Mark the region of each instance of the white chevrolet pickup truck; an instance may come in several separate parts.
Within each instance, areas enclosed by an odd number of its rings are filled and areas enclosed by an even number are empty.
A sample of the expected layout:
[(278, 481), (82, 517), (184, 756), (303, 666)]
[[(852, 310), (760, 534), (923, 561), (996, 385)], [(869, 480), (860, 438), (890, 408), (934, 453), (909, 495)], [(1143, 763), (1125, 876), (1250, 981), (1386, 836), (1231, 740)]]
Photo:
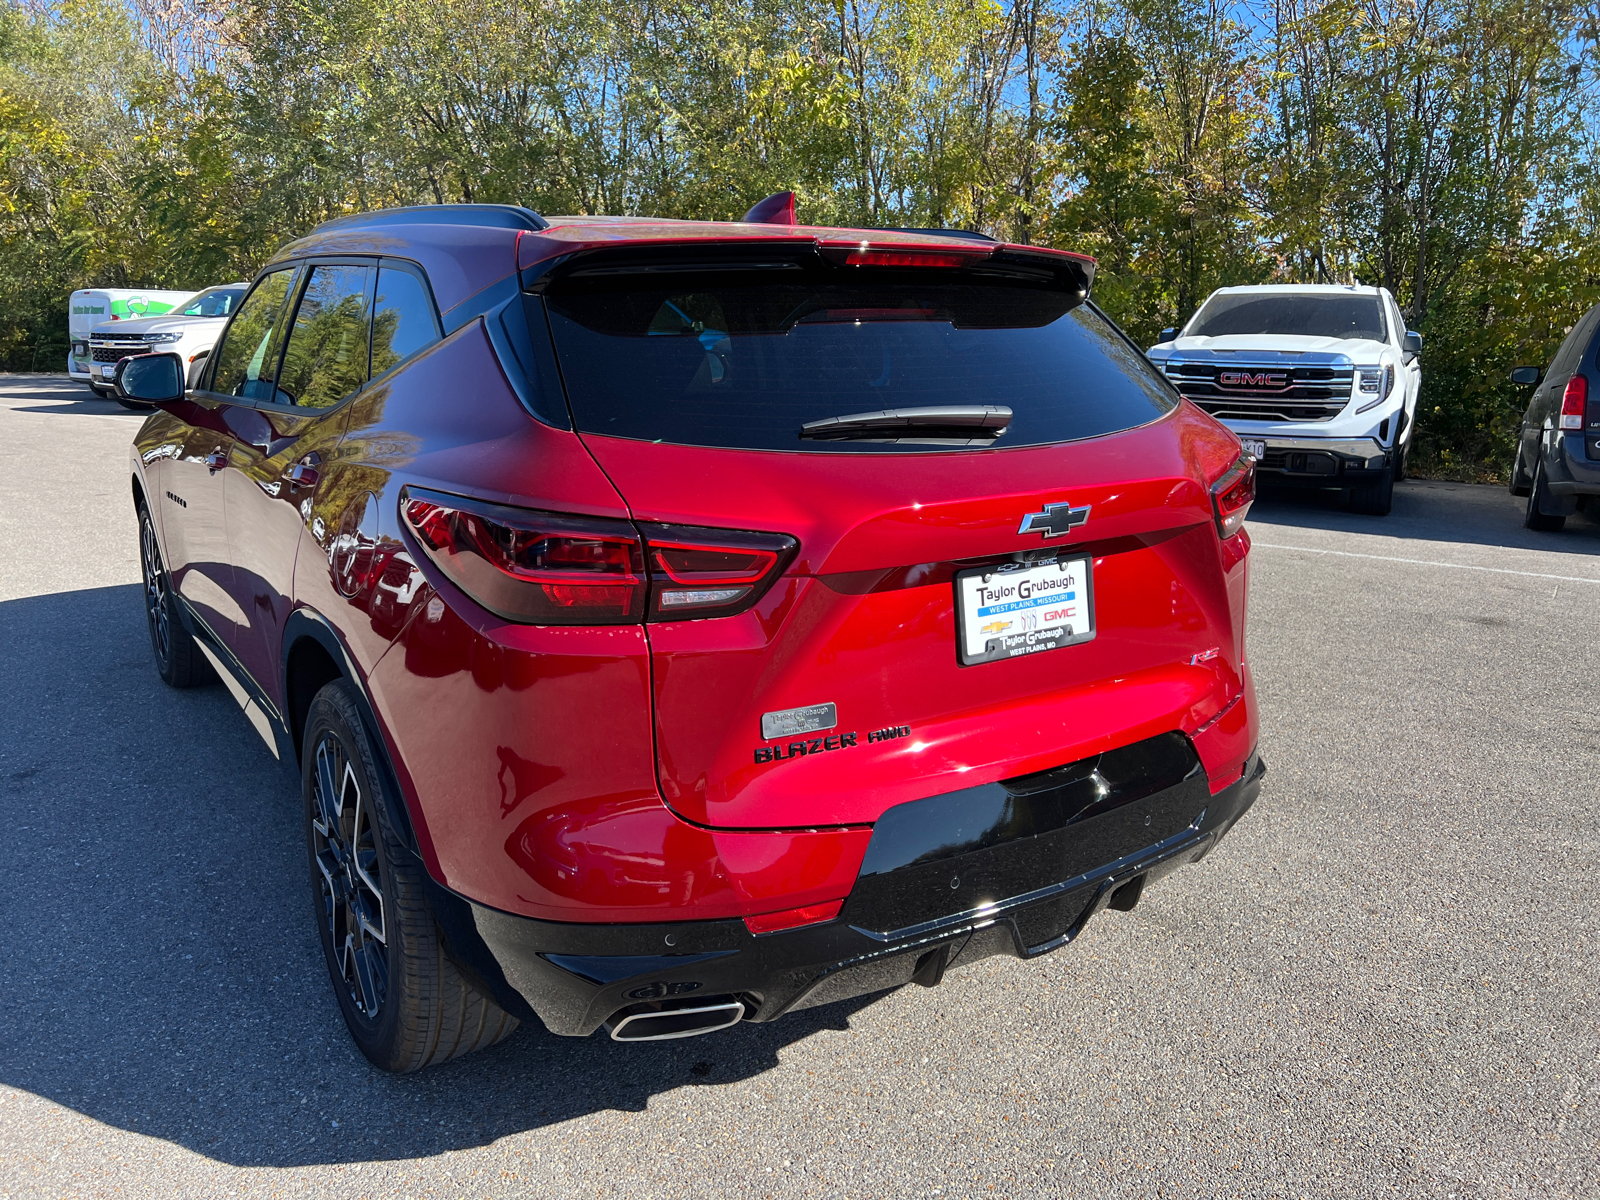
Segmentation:
[(1220, 289), (1211, 295), (1181, 331), (1170, 328), (1147, 354), (1181, 394), (1230, 427), (1254, 457), (1261, 481), (1313, 487), (1347, 489), (1352, 510), (1381, 516), (1390, 512), (1394, 482), (1405, 477), (1420, 383), (1421, 335), (1407, 330), (1394, 297), (1383, 288), (1335, 285), (1266, 285)]

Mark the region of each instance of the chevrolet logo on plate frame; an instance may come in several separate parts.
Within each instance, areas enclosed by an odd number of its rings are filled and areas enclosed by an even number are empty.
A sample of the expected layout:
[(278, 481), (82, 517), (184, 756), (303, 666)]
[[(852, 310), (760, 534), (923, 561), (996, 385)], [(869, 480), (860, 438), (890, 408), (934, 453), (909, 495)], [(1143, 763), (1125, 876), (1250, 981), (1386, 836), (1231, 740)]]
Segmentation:
[(1087, 522), (1092, 506), (1073, 508), (1069, 502), (1059, 502), (1045, 505), (1042, 511), (1025, 515), (1018, 531), (1019, 535), (1038, 533), (1046, 539), (1063, 536)]

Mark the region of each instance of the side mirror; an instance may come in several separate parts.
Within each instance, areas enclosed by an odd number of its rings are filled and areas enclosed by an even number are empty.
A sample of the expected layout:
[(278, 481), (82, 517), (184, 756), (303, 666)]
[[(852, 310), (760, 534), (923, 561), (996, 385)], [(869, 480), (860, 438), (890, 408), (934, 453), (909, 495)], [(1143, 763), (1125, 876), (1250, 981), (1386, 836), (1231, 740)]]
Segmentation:
[(1511, 383), (1521, 386), (1531, 386), (1540, 383), (1542, 372), (1539, 367), (1524, 366), (1513, 369), (1510, 373)]
[(117, 396), (122, 399), (158, 405), (182, 400), (184, 396), (184, 364), (181, 356), (175, 353), (134, 355), (118, 362), (114, 375), (114, 386)]
[(1157, 342), (1163, 343), (1173, 341), (1176, 337), (1179, 331), (1174, 327), (1169, 327), (1162, 330)]
[(1423, 349), (1423, 338), (1420, 333), (1408, 330), (1404, 335), (1402, 347), (1405, 357), (1405, 361), (1409, 363), (1420, 355)]

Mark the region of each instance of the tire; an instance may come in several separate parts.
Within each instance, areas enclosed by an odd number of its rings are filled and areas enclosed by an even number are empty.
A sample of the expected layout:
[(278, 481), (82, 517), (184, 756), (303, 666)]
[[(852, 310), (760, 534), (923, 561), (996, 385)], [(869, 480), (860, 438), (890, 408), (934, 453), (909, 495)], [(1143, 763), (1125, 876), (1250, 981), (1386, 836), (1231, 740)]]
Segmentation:
[(1396, 471), (1395, 465), (1391, 463), (1384, 471), (1377, 482), (1351, 487), (1349, 506), (1351, 511), (1365, 515), (1382, 516), (1388, 515), (1391, 510)]
[(1551, 498), (1546, 481), (1542, 454), (1536, 459), (1532, 483), (1528, 492), (1523, 525), (1530, 530), (1552, 532), (1563, 530), (1566, 519), (1565, 515), (1550, 515), (1542, 510)]
[(447, 955), (425, 891), (425, 870), (394, 830), (380, 796), (374, 754), (348, 683), (338, 679), (322, 688), (310, 704), (304, 735), (302, 780), (309, 871), (314, 913), (331, 982), (350, 1033), (364, 1055), (376, 1066), (396, 1074), (414, 1071), (495, 1044), (513, 1032), (520, 1022), (469, 983)]
[(1518, 497), (1527, 497), (1531, 490), (1531, 482), (1523, 466), (1523, 451), (1519, 437), (1519, 444), (1514, 457), (1508, 488), (1511, 495)]
[(144, 601), (153, 652), (160, 677), (172, 688), (187, 688), (204, 685), (217, 681), (216, 673), (183, 623), (147, 505), (141, 502), (138, 509)]

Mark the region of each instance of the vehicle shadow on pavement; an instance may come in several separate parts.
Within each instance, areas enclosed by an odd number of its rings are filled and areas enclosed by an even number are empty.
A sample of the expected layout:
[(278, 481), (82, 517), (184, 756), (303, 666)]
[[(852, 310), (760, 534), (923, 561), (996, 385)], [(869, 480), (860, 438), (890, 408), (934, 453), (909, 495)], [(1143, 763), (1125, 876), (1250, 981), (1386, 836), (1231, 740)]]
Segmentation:
[(130, 410), (111, 400), (79, 399), (73, 398), (46, 405), (28, 406), (18, 406), (12, 410), (21, 413), (60, 415), (124, 416), (135, 422), (142, 420), (151, 414), (147, 411)]
[(1318, 530), (1421, 541), (1465, 543), (1472, 545), (1600, 556), (1600, 522), (1587, 512), (1570, 515), (1562, 532), (1536, 532), (1522, 527), (1525, 499), (1511, 496), (1505, 487), (1410, 479), (1396, 485), (1392, 512), (1383, 518), (1348, 512), (1338, 492), (1273, 487), (1269, 482), (1261, 488), (1248, 521), (1253, 537), (1261, 540), (1272, 528)]
[(770, 1025), (745, 1025), (701, 1039), (622, 1046), (603, 1037), (567, 1040), (526, 1025), (498, 1047), (410, 1077), (391, 1077), (367, 1064), (348, 1037), (329, 986), (313, 925), (294, 770), (276, 763), (222, 686), (178, 692), (161, 684), (150, 660), (139, 586), (123, 585), (0, 602), (0, 711), (9, 715), (0, 753), (0, 861), (10, 897), (0, 935), (0, 1082), (120, 1128), (167, 1140), (229, 1165), (277, 1167), (412, 1158), (483, 1145), (503, 1136), (609, 1109), (638, 1111), (674, 1088), (736, 1084), (776, 1067), (784, 1047), (823, 1030), (842, 1030), (865, 999), (800, 1012)]
[[(126, 409), (113, 399), (96, 397), (86, 384), (73, 380), (62, 374), (0, 374), (0, 402), (20, 412), (53, 414), (112, 415), (144, 416), (149, 414)], [(26, 407), (32, 401), (36, 406)]]

